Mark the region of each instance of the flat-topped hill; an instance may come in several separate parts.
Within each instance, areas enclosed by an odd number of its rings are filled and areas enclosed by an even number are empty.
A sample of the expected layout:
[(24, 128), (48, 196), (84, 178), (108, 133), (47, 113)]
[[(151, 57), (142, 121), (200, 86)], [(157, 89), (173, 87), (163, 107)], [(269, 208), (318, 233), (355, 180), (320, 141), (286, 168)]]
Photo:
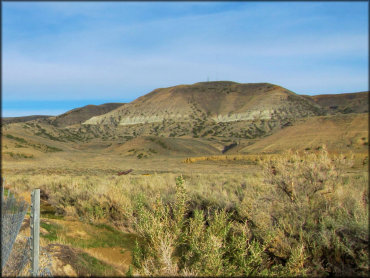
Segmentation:
[(85, 124), (122, 125), (127, 125), (153, 123), (157, 123), (169, 120), (183, 122), (193, 121), (194, 119), (201, 118), (215, 123), (224, 122), (263, 120), (278, 120), (281, 118), (297, 118), (322, 114), (321, 107), (311, 100), (296, 94), (282, 87), (267, 83), (251, 83), (243, 84), (226, 81), (221, 81), (217, 82), (206, 82), (196, 83), (192, 85), (182, 85), (166, 88), (157, 89), (141, 97), (126, 105), (112, 111), (104, 115), (93, 117), (85, 122)]

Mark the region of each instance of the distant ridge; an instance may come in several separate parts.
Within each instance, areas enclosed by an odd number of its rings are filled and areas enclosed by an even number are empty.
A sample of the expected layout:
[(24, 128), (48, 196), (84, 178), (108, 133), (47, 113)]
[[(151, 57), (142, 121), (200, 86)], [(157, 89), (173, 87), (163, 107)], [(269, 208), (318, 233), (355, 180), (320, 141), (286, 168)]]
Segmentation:
[(369, 92), (360, 92), (356, 93), (331, 94), (310, 96), (314, 101), (321, 106), (326, 109), (331, 113), (335, 113), (337, 112), (346, 114), (351, 113), (364, 113), (369, 112)]
[(2, 124), (17, 123), (21, 122), (25, 122), (40, 119), (46, 119), (53, 116), (41, 115), (33, 115), (29, 116), (13, 117), (6, 117), (2, 118)]
[(73, 109), (55, 117), (51, 117), (48, 119), (49, 123), (55, 126), (60, 127), (64, 127), (77, 124), (80, 124), (92, 117), (101, 115), (109, 112), (117, 108), (125, 105), (125, 103), (106, 103), (101, 105), (88, 105), (78, 108)]

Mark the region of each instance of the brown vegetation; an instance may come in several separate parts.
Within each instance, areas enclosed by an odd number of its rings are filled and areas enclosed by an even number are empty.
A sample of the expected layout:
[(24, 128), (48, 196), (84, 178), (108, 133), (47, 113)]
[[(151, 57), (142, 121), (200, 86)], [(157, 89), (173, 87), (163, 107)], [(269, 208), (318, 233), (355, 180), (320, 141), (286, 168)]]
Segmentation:
[[(231, 275), (235, 276), (256, 275), (312, 275), (316, 276), (335, 275), (365, 275), (368, 270), (368, 193), (366, 172), (349, 173), (353, 166), (351, 156), (331, 156), (323, 147), (317, 152), (289, 153), (257, 159), (260, 171), (237, 174), (193, 174), (178, 178), (173, 174), (115, 176), (103, 175), (90, 176), (32, 175), (19, 175), (8, 177), (9, 184), (17, 184), (17, 191), (29, 190), (31, 186), (42, 188), (55, 212), (63, 217), (71, 217), (85, 222), (98, 224), (105, 220), (120, 229), (131, 232), (139, 236), (136, 246), (132, 245), (133, 264), (129, 272), (143, 275), (198, 275), (202, 276)], [(68, 244), (77, 235), (57, 231), (60, 244)], [(82, 237), (83, 242), (92, 241), (87, 237)], [(365, 169), (359, 164), (356, 169)]]

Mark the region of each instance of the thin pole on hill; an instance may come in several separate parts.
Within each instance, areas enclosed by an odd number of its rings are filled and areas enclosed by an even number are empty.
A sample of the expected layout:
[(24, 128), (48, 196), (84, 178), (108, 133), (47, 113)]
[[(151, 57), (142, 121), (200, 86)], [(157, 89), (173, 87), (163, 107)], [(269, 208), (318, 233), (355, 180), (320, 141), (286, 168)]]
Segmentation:
[(39, 262), (39, 243), (40, 221), (40, 189), (34, 189), (31, 194), (31, 201), (32, 199), (31, 208), (30, 224), (31, 234), (31, 275), (34, 277), (38, 276)]

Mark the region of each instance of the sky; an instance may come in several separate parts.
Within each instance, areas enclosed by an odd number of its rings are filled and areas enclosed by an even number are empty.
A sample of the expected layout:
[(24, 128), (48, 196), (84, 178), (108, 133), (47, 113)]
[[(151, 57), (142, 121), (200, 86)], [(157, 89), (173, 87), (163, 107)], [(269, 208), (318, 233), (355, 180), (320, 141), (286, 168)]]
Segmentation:
[(74, 108), (90, 104), (101, 104), (109, 102), (129, 102), (155, 89), (183, 84), (192, 84), (197, 82), (226, 80), (244, 83), (268, 82), (282, 86), (298, 94), (313, 95), (368, 91), (368, 2), (247, 2), (2, 2), (2, 117), (32, 115), (57, 115)]

